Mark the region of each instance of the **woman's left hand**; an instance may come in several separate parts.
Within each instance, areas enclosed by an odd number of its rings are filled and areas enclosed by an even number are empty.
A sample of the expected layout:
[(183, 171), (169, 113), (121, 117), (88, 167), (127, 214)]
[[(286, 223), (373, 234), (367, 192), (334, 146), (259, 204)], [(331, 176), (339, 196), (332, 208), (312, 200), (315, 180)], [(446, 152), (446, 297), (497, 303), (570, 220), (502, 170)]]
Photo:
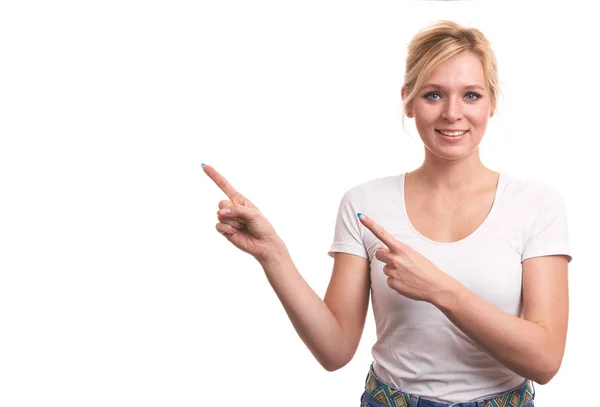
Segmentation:
[(361, 214), (360, 219), (362, 224), (388, 247), (379, 248), (376, 252), (375, 257), (386, 264), (383, 268), (384, 274), (388, 276), (387, 284), (400, 294), (414, 300), (430, 302), (434, 304), (443, 296), (451, 293), (460, 283), (455, 279), (442, 271), (417, 251), (402, 243), (371, 219)]

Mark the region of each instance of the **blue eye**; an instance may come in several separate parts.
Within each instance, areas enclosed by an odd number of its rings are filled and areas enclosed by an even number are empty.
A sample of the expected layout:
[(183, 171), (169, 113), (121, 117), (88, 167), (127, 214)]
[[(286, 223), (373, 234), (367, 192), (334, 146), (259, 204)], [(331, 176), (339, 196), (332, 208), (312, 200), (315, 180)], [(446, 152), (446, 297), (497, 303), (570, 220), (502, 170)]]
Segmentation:
[[(474, 92), (469, 92), (466, 96), (468, 101), (473, 101), (477, 100), (481, 98), (481, 95)], [(474, 98), (470, 98), (469, 96), (474, 96)]]
[(435, 100), (439, 100), (437, 99), (432, 98), (432, 96), (437, 96), (441, 97), (441, 95), (437, 92), (430, 92), (424, 95), (424, 99), (425, 98), (432, 101)]

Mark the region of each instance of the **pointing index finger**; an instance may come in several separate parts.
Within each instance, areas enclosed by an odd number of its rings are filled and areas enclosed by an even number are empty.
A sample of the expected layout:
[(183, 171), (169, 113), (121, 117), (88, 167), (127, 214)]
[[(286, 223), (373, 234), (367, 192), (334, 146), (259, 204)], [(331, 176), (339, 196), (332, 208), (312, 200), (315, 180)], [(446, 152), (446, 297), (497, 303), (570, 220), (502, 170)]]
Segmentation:
[(392, 236), (392, 235), (370, 218), (359, 212), (358, 216), (364, 226), (366, 227), (378, 238), (391, 250), (395, 250), (399, 247), (397, 239)]
[(244, 198), (239, 192), (235, 190), (227, 180), (212, 167), (208, 165), (204, 165), (203, 168), (205, 172), (217, 185), (229, 198), (232, 202), (236, 203), (240, 203)]

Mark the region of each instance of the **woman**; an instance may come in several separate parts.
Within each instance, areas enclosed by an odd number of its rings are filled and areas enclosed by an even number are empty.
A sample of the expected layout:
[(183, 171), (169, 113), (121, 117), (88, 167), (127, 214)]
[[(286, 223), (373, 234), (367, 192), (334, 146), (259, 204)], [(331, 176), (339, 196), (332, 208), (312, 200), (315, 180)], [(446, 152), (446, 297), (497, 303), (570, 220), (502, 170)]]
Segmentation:
[(340, 203), (330, 255), (334, 258), (333, 276), (323, 301), (299, 275), (283, 242), (259, 210), (209, 165), (202, 168), (231, 199), (219, 203), (217, 230), (237, 247), (257, 258), (302, 340), (325, 369), (332, 372), (346, 365), (355, 354), (364, 326), (371, 291), (378, 338), (372, 350), (374, 360), (367, 375), (361, 406), (534, 406), (534, 383), (547, 384), (560, 368), (565, 346), (568, 314), (567, 270), (571, 257), (568, 245), (566, 215), (562, 199), (555, 189), (537, 182), (526, 181), (486, 168), (480, 160), (479, 145), (496, 107), (498, 84), (496, 61), (488, 41), (480, 31), (443, 20), (419, 32), (409, 44), (402, 97), (406, 116), (414, 119), (425, 148), (425, 161), (414, 171), (370, 181), (347, 190)]

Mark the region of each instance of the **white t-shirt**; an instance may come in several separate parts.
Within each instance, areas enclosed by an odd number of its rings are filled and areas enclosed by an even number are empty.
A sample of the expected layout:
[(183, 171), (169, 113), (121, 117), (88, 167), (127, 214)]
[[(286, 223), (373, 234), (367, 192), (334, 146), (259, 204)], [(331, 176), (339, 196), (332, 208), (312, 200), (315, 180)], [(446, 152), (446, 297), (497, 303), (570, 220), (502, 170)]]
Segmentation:
[(344, 252), (367, 258), (370, 263), (372, 305), (376, 324), (377, 340), (372, 349), (375, 373), (383, 380), (404, 392), (417, 395), (443, 403), (457, 403), (512, 389), (523, 383), (525, 379), (503, 366), (459, 329), (438, 309), (429, 302), (410, 300), (387, 286), (387, 277), (383, 272), (384, 263), (375, 258), (375, 250), (386, 246), (358, 221), (357, 212), (365, 213), (400, 241), (418, 251), (444, 272), (458, 280), (470, 290), (494, 306), (512, 315), (522, 317), (522, 260), (538, 256), (564, 254), (571, 261), (567, 232), (566, 210), (561, 196), (556, 190), (537, 181), (526, 181), (501, 173), (491, 211), (483, 222), (471, 235), (457, 242), (446, 243), (433, 241), (420, 234), (411, 224), (407, 216), (404, 199), (404, 185), (405, 173), (365, 182), (350, 189), (342, 197), (337, 216), (333, 243), (328, 254), (334, 258), (333, 252)]

